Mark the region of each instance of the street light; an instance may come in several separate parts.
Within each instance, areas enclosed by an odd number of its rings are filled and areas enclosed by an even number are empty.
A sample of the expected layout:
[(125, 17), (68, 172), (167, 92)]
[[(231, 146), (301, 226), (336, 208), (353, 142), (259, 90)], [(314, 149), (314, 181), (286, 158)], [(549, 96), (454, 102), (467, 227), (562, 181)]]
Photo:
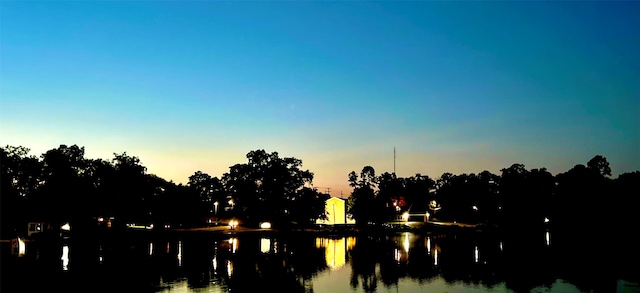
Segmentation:
[(215, 203), (214, 201), (214, 207), (216, 217), (217, 215), (217, 211), (219, 203), (217, 200)]

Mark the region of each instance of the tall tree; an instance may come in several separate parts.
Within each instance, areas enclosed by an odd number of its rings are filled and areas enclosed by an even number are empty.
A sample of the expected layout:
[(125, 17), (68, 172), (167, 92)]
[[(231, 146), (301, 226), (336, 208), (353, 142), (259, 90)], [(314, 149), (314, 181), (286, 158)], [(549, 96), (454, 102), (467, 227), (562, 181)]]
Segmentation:
[(189, 177), (188, 186), (196, 192), (202, 202), (206, 202), (211, 209), (211, 212), (215, 217), (223, 213), (228, 203), (226, 199), (226, 194), (223, 183), (219, 178), (210, 176), (209, 174), (198, 171)]
[(246, 156), (249, 161), (245, 164), (237, 164), (230, 167), (230, 172), (223, 174), (223, 180), (228, 192), (232, 197), (234, 213), (250, 222), (268, 221), (284, 223), (291, 220), (292, 199), (296, 198), (296, 193), (306, 185), (312, 183), (313, 175), (310, 171), (301, 169), (302, 161), (296, 158), (290, 157), (280, 158), (277, 152), (268, 153), (262, 149), (249, 152)]
[(605, 157), (601, 155), (596, 155), (587, 163), (587, 167), (594, 170), (597, 170), (601, 175), (606, 176), (611, 176), (611, 170), (609, 166), (609, 163)]
[(376, 189), (378, 183), (374, 168), (370, 166), (365, 166), (360, 173), (359, 178), (353, 170), (348, 176), (350, 185), (354, 188), (348, 202), (348, 211), (356, 221), (356, 225), (365, 226), (370, 223), (375, 224), (379, 224), (387, 220), (392, 209), (389, 204), (388, 198), (379, 197)]
[(90, 181), (87, 180), (86, 172), (87, 168), (87, 161), (84, 156), (84, 147), (60, 145), (58, 148), (49, 150), (42, 155), (43, 165), (43, 177), (44, 183), (37, 193), (36, 201), (39, 203), (39, 214), (45, 217), (55, 226), (59, 226), (66, 222), (75, 222), (80, 223), (90, 215), (87, 209), (87, 201), (90, 190)]
[(33, 200), (33, 196), (42, 183), (42, 162), (35, 156), (29, 155), (30, 149), (20, 146), (17, 147), (8, 145), (0, 148), (0, 193), (1, 197), (0, 212), (0, 232), (4, 238), (6, 236), (11, 237), (8, 232), (15, 233), (22, 233), (26, 228), (26, 223), (33, 212), (29, 205)]
[(116, 218), (127, 223), (131, 222), (135, 223), (144, 222), (150, 222), (150, 208), (153, 197), (153, 188), (149, 183), (148, 177), (146, 175), (146, 167), (142, 165), (139, 157), (127, 155), (126, 151), (120, 154), (114, 153), (113, 164), (115, 170), (114, 175), (114, 179), (118, 184), (114, 189), (113, 199), (116, 203), (115, 208)]
[[(584, 234), (595, 228), (606, 228), (609, 208), (606, 208), (605, 200), (615, 189), (612, 180), (607, 177), (610, 172), (606, 158), (600, 156), (596, 156), (587, 163), (591, 166), (585, 166), (581, 164), (577, 165), (567, 172), (558, 174), (556, 177), (557, 185), (554, 196), (552, 218), (555, 226), (571, 232), (580, 233)], [(592, 224), (588, 226), (584, 224), (588, 222)]]

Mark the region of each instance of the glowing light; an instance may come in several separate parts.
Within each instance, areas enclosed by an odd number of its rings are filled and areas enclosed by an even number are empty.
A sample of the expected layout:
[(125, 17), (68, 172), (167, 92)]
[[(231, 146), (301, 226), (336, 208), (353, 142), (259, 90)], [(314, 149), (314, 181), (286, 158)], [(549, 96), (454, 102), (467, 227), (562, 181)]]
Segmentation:
[(104, 222), (104, 218), (102, 217), (100, 217), (96, 220), (98, 220), (98, 222)]
[(426, 241), (427, 251), (429, 253), (431, 253), (431, 244), (430, 237), (427, 237)]
[(322, 238), (316, 238), (316, 248), (321, 248), (325, 247), (324, 243), (324, 239)]
[(347, 240), (347, 250), (352, 250), (355, 246), (356, 242), (356, 238), (354, 237), (348, 237)]
[(214, 272), (217, 271), (217, 258), (215, 255), (212, 260), (212, 263)]
[(325, 255), (327, 266), (332, 270), (336, 270), (342, 267), (346, 264), (346, 238), (341, 238), (339, 239), (325, 239), (324, 244), (325, 242)]
[(60, 229), (62, 230), (69, 231), (70, 231), (70, 227), (69, 223), (64, 223), (66, 224), (62, 225)]
[(227, 273), (229, 277), (231, 277), (233, 273), (233, 264), (231, 260), (227, 260)]
[(406, 213), (403, 213), (402, 218), (404, 221), (408, 221), (409, 217), (409, 213), (408, 212), (404, 212)]
[(64, 245), (62, 248), (62, 254), (61, 258), (62, 262), (62, 270), (66, 271), (68, 270), (69, 258), (69, 249), (68, 245)]
[(271, 244), (271, 240), (268, 238), (261, 238), (260, 249), (261, 247), (261, 252), (267, 254), (265, 253), (269, 253)]
[(182, 242), (180, 241), (178, 241), (178, 251), (177, 255), (178, 265), (180, 268), (182, 265)]
[(25, 255), (26, 251), (26, 245), (24, 241), (19, 237), (17, 238), (18, 242), (18, 256), (22, 256)]
[(544, 223), (548, 223), (550, 221), (549, 218), (545, 217), (544, 219)]
[(409, 242), (409, 233), (404, 233), (403, 238), (404, 238), (403, 245), (405, 251), (408, 252), (409, 250), (410, 243)]
[(100, 264), (104, 263), (103, 262), (102, 249), (103, 251), (102, 246), (103, 245), (99, 245), (99, 257), (98, 259)]
[(149, 255), (151, 256), (153, 253), (153, 243), (151, 242), (149, 242)]
[(232, 229), (236, 229), (236, 227), (237, 227), (239, 223), (238, 220), (233, 219), (229, 221), (229, 228)]
[(477, 263), (479, 260), (479, 250), (477, 246), (475, 246), (475, 262)]
[(472, 205), (472, 209), (476, 211), (478, 210), (478, 207), (474, 205), (473, 207)]
[(546, 231), (545, 236), (545, 240), (546, 246), (549, 246), (550, 244), (550, 235), (549, 231)]
[(502, 240), (499, 244), (500, 251), (503, 251), (503, 245)]
[(263, 222), (260, 224), (260, 228), (263, 229), (270, 229), (271, 227), (271, 223), (269, 222)]
[(230, 237), (229, 242), (231, 245), (231, 252), (235, 254), (236, 251), (238, 246), (238, 239), (236, 238), (231, 238)]
[(437, 267), (438, 263), (438, 250), (434, 250), (434, 265), (436, 265)]

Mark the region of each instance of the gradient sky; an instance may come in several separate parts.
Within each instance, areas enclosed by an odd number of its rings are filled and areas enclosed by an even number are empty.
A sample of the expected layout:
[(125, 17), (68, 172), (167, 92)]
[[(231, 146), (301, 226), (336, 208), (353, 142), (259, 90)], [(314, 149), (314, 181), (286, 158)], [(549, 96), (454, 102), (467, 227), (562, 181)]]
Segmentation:
[(314, 186), (331, 189), (331, 195), (350, 194), (346, 174), (370, 164), (379, 173), (393, 171), (393, 147), (397, 149), (396, 171), (402, 177), (422, 173), (437, 179), (443, 172), (476, 173), (486, 170), (496, 173), (514, 163), (523, 163), (528, 169), (545, 167), (555, 175), (600, 154), (609, 159), (614, 175), (640, 169), (640, 1), (375, 1), (0, 1), (0, 145), (26, 145), (36, 156), (61, 144), (85, 146), (87, 157), (111, 159), (116, 151), (138, 156), (151, 173), (183, 184), (197, 169), (219, 177), (233, 164), (246, 162), (245, 153), (258, 148), (303, 160), (303, 167), (315, 173)]

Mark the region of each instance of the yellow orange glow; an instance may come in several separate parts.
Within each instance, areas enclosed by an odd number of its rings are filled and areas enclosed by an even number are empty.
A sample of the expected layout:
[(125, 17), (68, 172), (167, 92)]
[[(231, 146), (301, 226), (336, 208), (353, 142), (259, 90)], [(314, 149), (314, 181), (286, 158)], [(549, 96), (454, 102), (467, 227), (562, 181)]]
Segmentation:
[(271, 244), (271, 240), (268, 238), (261, 238), (260, 248), (262, 253), (269, 253)]
[(231, 277), (233, 274), (233, 264), (231, 260), (227, 260), (227, 272), (229, 277)]
[(26, 251), (26, 245), (24, 241), (19, 237), (18, 238), (18, 256), (21, 256), (25, 255)]

